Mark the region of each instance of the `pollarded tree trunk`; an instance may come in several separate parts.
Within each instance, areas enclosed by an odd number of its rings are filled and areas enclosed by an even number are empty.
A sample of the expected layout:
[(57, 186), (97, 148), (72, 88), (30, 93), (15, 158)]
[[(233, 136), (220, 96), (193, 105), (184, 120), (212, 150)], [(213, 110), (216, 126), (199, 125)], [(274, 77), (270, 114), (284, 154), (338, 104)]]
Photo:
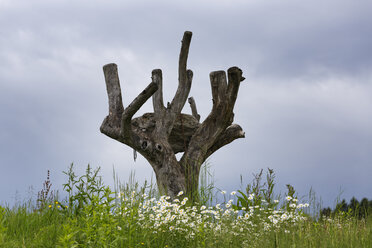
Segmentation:
[[(100, 128), (101, 132), (110, 137), (131, 147), (145, 157), (155, 171), (157, 182), (160, 192), (175, 198), (180, 191), (184, 191), (194, 201), (198, 199), (198, 184), (200, 167), (207, 158), (217, 150), (223, 146), (230, 143), (236, 139), (245, 137), (241, 127), (236, 124), (232, 124), (234, 116), (233, 111), (239, 88), (240, 82), (244, 80), (241, 69), (234, 67), (228, 69), (227, 74), (223, 71), (217, 71), (210, 73), (210, 78), (213, 100), (213, 106), (211, 112), (203, 122), (199, 123), (200, 117), (197, 112), (195, 101), (192, 97), (188, 98), (191, 86), (193, 74), (191, 70), (187, 70), (187, 59), (192, 33), (186, 30), (183, 37), (179, 60), (178, 72), (179, 76), (178, 88), (172, 101), (165, 106), (163, 102), (162, 73), (160, 69), (152, 70), (152, 82), (132, 102), (127, 108), (123, 108), (120, 85), (116, 64), (108, 64), (103, 67), (109, 102), (109, 114), (104, 120)], [(145, 114), (140, 117), (134, 118), (132, 117), (150, 97), (152, 97), (154, 112)], [(181, 114), (187, 98), (193, 115)], [(175, 154), (184, 151), (182, 158), (178, 161)]]

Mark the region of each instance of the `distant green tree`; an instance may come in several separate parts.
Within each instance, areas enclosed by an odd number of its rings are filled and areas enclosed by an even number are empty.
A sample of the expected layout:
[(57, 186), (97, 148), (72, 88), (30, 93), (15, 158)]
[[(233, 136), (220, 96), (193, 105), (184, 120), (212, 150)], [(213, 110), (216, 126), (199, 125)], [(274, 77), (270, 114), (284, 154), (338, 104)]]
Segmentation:
[(363, 198), (360, 202), (354, 197), (352, 197), (349, 204), (347, 203), (345, 199), (335, 205), (337, 206), (332, 210), (330, 207), (321, 209), (320, 214), (323, 217), (328, 217), (333, 216), (341, 212), (346, 213), (350, 212), (351, 214), (352, 215), (360, 219), (364, 218), (365, 219), (372, 214), (372, 200), (368, 200), (367, 198)]
[(332, 213), (332, 209), (329, 207), (327, 208), (323, 208), (321, 211), (321, 216), (324, 217), (330, 217)]
[(338, 211), (347, 212), (349, 208), (349, 206), (346, 201), (347, 200), (343, 199), (340, 204), (339, 202), (336, 206), (335, 211)]
[(359, 205), (360, 205), (358, 200), (354, 197), (352, 197), (350, 201), (350, 203), (348, 207), (348, 210), (351, 210), (352, 215), (355, 216), (359, 216)]
[(359, 218), (367, 218), (371, 213), (372, 215), (372, 200), (369, 201), (367, 198), (363, 198), (360, 203), (359, 210)]

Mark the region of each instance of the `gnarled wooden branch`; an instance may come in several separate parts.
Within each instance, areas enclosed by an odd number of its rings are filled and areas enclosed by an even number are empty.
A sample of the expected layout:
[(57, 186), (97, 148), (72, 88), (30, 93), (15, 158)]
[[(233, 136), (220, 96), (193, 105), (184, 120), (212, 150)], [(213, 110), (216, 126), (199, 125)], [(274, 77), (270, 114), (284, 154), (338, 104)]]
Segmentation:
[(245, 133), (244, 132), (240, 126), (236, 124), (233, 124), (230, 126), (220, 134), (220, 135), (216, 140), (214, 144), (209, 148), (206, 154), (205, 159), (207, 158), (216, 151), (222, 147), (230, 143), (236, 139), (245, 137)]
[(132, 101), (132, 102), (124, 111), (122, 115), (121, 124), (121, 135), (126, 139), (130, 140), (131, 138), (131, 121), (133, 116), (142, 106), (156, 91), (158, 89), (158, 85), (156, 83), (152, 82)]
[[(180, 114), (189, 94), (192, 82), (193, 74), (191, 70), (187, 70), (187, 61), (188, 55), (192, 34), (191, 32), (187, 31), (184, 33), (179, 59), (179, 67), (178, 71), (179, 77), (178, 87), (174, 97), (171, 103), (167, 105), (166, 109), (161, 108), (162, 102), (162, 93), (156, 93), (153, 99), (155, 113), (156, 123), (156, 135), (166, 140), (171, 133), (175, 122), (177, 118)], [(153, 73), (153, 81), (161, 86), (162, 81), (161, 78), (161, 71), (155, 70)]]
[(211, 86), (213, 101), (213, 108), (212, 113), (219, 106), (224, 104), (227, 84), (226, 75), (225, 71), (215, 71), (210, 73), (210, 78)]
[(188, 98), (188, 102), (189, 102), (192, 113), (192, 117), (193, 115), (197, 121), (200, 121), (200, 115), (198, 114), (195, 101), (193, 97), (189, 97), (191, 98)]
[(190, 163), (190, 161), (197, 160), (198, 166), (201, 166), (200, 160), (203, 161), (217, 149), (225, 145), (242, 136), (241, 132), (234, 126), (228, 132), (227, 130), (228, 126), (233, 122), (233, 110), (241, 80), (243, 80), (241, 70), (237, 67), (233, 67), (228, 69), (229, 81), (227, 85), (226, 74), (224, 71), (216, 71), (210, 73), (210, 78), (213, 101), (213, 106), (211, 112), (195, 132), (189, 143), (189, 148), (184, 154), (181, 159), (181, 163)]
[(113, 63), (109, 64), (108, 64), (103, 67), (106, 85), (107, 92), (109, 101), (109, 115), (120, 119), (121, 115), (122, 114), (124, 109), (123, 108), (121, 92), (119, 79), (118, 74), (117, 65)]
[(191, 86), (192, 78), (193, 74), (191, 70), (187, 70), (187, 61), (189, 50), (192, 34), (192, 32), (186, 31), (183, 36), (181, 49), (179, 59), (179, 68), (178, 66), (179, 82), (178, 87), (174, 97), (171, 103), (171, 107), (172, 111), (176, 114), (180, 113), (187, 99)]
[(109, 103), (109, 114), (104, 120), (100, 128), (101, 132), (114, 139), (119, 139), (120, 133), (120, 124), (121, 116), (124, 110), (122, 102), (122, 99), (120, 85), (117, 68), (116, 64), (111, 63), (104, 66), (103, 67), (104, 74), (105, 78), (106, 87)]
[(152, 98), (154, 111), (155, 115), (156, 115), (161, 112), (165, 111), (165, 109), (163, 101), (163, 96), (162, 77), (162, 73), (161, 69), (156, 69), (152, 71), (152, 82), (153, 82), (158, 85), (158, 90), (153, 94)]
[(110, 116), (106, 116), (100, 127), (100, 129), (101, 133), (102, 133), (113, 139), (118, 140), (120, 139), (120, 126), (118, 125), (113, 124), (112, 119), (111, 121)]
[(242, 81), (245, 79), (242, 75), (242, 71), (240, 68), (236, 67), (232, 67), (228, 69), (228, 83), (226, 95), (228, 100), (227, 104), (228, 108), (227, 110), (231, 115), (233, 110), (236, 100), (239, 89), (240, 83)]

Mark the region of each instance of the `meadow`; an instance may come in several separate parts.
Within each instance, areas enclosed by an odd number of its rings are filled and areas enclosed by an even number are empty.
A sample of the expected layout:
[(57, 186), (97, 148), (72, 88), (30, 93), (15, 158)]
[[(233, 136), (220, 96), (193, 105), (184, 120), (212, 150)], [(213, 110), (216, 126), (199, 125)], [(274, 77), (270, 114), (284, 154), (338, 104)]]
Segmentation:
[(265, 176), (262, 171), (256, 175), (252, 183), (237, 191), (227, 192), (216, 189), (205, 170), (200, 181), (200, 199), (198, 203), (191, 203), (182, 191), (175, 200), (159, 195), (154, 184), (146, 182), (141, 186), (132, 179), (124, 185), (117, 180), (113, 189), (104, 185), (97, 169), (88, 166), (84, 175), (77, 176), (72, 165), (65, 173), (68, 180), (63, 186), (67, 199), (59, 199), (58, 193), (52, 191), (49, 174), (35, 200), (30, 200), (12, 207), (0, 205), (0, 247), (177, 247), (372, 247), (372, 219), (368, 214), (361, 219), (350, 211), (334, 211), (327, 216), (321, 215), (320, 209), (314, 208), (315, 202), (301, 202), (292, 186), (287, 184), (288, 191), (282, 196), (274, 196), (275, 174), (269, 168)]

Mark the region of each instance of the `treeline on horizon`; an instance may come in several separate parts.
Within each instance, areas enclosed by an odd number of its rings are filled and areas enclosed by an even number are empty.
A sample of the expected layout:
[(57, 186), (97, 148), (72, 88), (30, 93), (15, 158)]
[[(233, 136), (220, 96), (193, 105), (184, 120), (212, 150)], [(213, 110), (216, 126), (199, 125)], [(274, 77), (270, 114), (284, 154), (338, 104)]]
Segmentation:
[(370, 217), (372, 214), (372, 200), (368, 200), (367, 198), (363, 198), (360, 202), (354, 197), (353, 196), (348, 204), (344, 198), (341, 202), (340, 202), (336, 204), (336, 206), (333, 210), (329, 207), (327, 208), (323, 208), (321, 211), (321, 216), (326, 217), (332, 217), (341, 212), (357, 218), (360, 219), (367, 219), (369, 215)]

